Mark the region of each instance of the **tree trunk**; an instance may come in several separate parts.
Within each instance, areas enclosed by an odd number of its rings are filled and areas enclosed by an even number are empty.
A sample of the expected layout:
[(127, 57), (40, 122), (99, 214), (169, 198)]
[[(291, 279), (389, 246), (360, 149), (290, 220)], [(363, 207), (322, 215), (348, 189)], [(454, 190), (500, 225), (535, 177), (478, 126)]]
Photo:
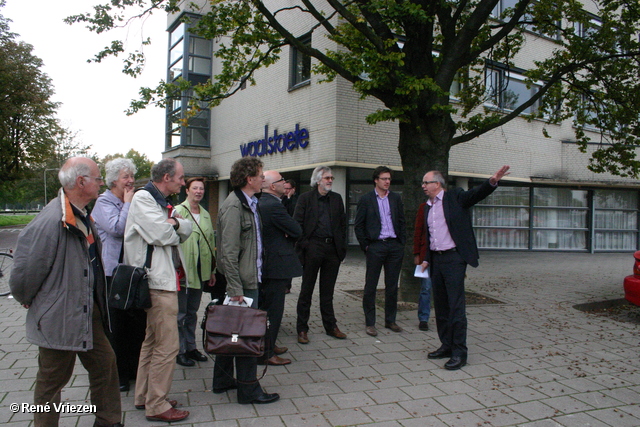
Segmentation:
[(401, 157), (404, 173), (403, 201), (404, 203), (407, 233), (407, 242), (405, 246), (405, 253), (400, 281), (400, 291), (399, 300), (407, 302), (417, 302), (420, 290), (420, 280), (414, 276), (415, 269), (413, 251), (413, 241), (415, 220), (417, 211), (420, 204), (426, 201), (421, 185), (425, 174), (432, 170), (439, 170), (447, 177), (450, 146), (449, 142), (455, 131), (454, 122), (441, 117), (430, 119), (429, 124), (401, 123), (399, 127), (399, 152)]

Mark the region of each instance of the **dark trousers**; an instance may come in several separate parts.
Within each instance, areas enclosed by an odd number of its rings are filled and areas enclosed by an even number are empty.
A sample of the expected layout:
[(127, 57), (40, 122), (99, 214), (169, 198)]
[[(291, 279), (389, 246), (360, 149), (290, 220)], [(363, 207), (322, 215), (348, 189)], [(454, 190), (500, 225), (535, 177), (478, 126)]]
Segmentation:
[(267, 312), (267, 316), (269, 321), (269, 326), (266, 337), (266, 345), (265, 358), (270, 358), (274, 356), (274, 349), (283, 316), (285, 303), (285, 293), (287, 285), (291, 283), (291, 279), (275, 279), (263, 278), (261, 290), (259, 308)]
[(60, 414), (53, 410), (53, 403), (59, 404), (61, 400), (61, 390), (71, 378), (77, 355), (89, 375), (90, 403), (96, 405), (96, 425), (111, 425), (121, 421), (121, 404), (115, 355), (104, 331), (98, 307), (94, 304), (92, 321), (93, 335), (93, 349), (83, 352), (57, 350), (39, 347), (38, 366), (34, 395), (34, 404), (39, 405), (47, 404), (52, 408), (50, 412), (35, 412), (34, 417), (34, 425), (38, 427), (47, 427), (58, 426)]
[(440, 254), (432, 253), (431, 274), (436, 322), (438, 334), (443, 347), (451, 350), (453, 356), (467, 357), (467, 351), (466, 339), (467, 333), (467, 325), (464, 282), (467, 264), (455, 250)]
[(319, 239), (311, 239), (309, 245), (306, 249), (304, 262), (301, 288), (297, 305), (297, 333), (309, 331), (308, 323), (313, 294), (318, 273), (320, 274), (319, 280), (320, 308), (322, 320), (325, 331), (329, 332), (336, 328), (337, 323), (333, 307), (333, 297), (335, 285), (341, 261), (338, 256), (333, 243), (327, 243)]
[(121, 310), (112, 308), (109, 308), (111, 323), (111, 332), (108, 336), (116, 356), (119, 379), (121, 385), (127, 384), (136, 377), (141, 346), (145, 338), (146, 322), (146, 312), (142, 309)]
[(202, 295), (202, 289), (187, 288), (186, 285), (181, 284), (181, 288), (178, 292), (178, 328), (180, 343), (180, 347), (179, 354), (183, 354), (190, 351), (197, 349), (196, 340), (197, 313), (200, 307)]
[[(225, 388), (236, 383), (234, 376), (234, 360), (237, 381), (237, 395), (238, 401), (247, 401), (252, 400), (262, 395), (263, 391), (257, 379), (257, 357), (240, 357), (220, 356), (216, 356), (213, 372), (213, 380), (212, 389), (218, 389)], [(258, 290), (250, 290), (244, 289), (244, 296), (254, 299), (251, 307), (258, 308)]]
[(366, 271), (363, 301), (363, 307), (366, 326), (374, 326), (376, 322), (375, 316), (376, 309), (375, 305), (376, 291), (381, 271), (384, 266), (385, 275), (385, 324), (395, 323), (397, 311), (398, 280), (401, 271), (404, 248), (398, 239), (383, 241), (377, 241), (370, 244), (367, 249), (366, 256)]

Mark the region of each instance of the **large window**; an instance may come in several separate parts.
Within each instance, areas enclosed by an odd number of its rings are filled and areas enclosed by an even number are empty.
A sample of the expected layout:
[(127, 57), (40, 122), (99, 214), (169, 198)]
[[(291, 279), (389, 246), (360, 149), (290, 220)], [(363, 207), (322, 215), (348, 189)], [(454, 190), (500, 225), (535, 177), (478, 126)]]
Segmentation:
[(479, 248), (485, 248), (529, 249), (529, 224), (530, 220), (529, 197), (530, 189), (525, 187), (498, 187), (493, 194), (475, 206), (473, 214), (473, 224), (476, 229), (476, 237)]
[[(187, 14), (190, 20), (185, 22), (182, 18), (178, 20), (178, 24), (170, 30), (167, 80), (174, 83), (179, 77), (194, 84), (203, 83), (210, 79), (212, 74), (212, 58), (213, 50), (212, 41), (193, 34), (189, 30), (197, 21), (198, 15)], [(188, 90), (167, 103), (166, 134), (166, 149), (184, 145), (209, 146), (210, 119), (210, 109), (205, 105), (200, 105), (201, 109), (195, 115), (188, 111), (192, 93)]]
[[(311, 57), (302, 53), (298, 49), (293, 46), (290, 47), (291, 57), (290, 87), (292, 89), (308, 84), (310, 82), (311, 70)], [(311, 46), (311, 35), (307, 35), (299, 39), (304, 45)]]
[[(526, 77), (522, 74), (516, 71), (493, 65), (486, 67), (485, 81), (488, 103), (491, 105), (504, 110), (514, 110), (529, 99), (536, 94), (540, 87), (541, 83), (532, 84), (527, 88)], [(537, 112), (540, 103), (536, 101), (535, 103), (523, 110), (522, 114), (533, 114)]]
[(603, 251), (610, 250), (636, 250), (638, 241), (638, 193), (633, 191), (601, 190), (596, 190), (594, 197), (594, 249)]
[(533, 225), (533, 249), (587, 250), (587, 237), (588, 227), (587, 223), (588, 205), (588, 195), (586, 190), (575, 190), (564, 188), (534, 188), (532, 213)]

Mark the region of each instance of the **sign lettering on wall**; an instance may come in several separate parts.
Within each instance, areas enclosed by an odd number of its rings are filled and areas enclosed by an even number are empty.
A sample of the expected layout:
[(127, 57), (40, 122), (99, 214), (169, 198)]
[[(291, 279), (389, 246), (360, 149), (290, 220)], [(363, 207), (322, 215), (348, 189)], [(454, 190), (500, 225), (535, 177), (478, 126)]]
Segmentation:
[(264, 138), (239, 145), (242, 157), (251, 156), (255, 156), (260, 157), (269, 154), (273, 154), (277, 152), (283, 153), (288, 150), (292, 150), (300, 148), (306, 148), (309, 143), (309, 131), (305, 128), (301, 129), (297, 123), (294, 131), (280, 133), (275, 129), (272, 136), (269, 135), (268, 124), (264, 128)]

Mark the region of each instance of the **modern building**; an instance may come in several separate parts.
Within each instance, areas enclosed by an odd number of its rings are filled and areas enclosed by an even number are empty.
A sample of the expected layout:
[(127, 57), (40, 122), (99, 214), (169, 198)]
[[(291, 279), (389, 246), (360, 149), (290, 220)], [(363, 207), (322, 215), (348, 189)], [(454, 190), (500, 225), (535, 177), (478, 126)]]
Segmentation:
[[(228, 184), (230, 165), (241, 156), (259, 156), (267, 169), (275, 169), (299, 182), (299, 190), (307, 191), (312, 169), (319, 165), (331, 166), (335, 177), (334, 190), (343, 195), (352, 225), (359, 196), (371, 189), (371, 172), (377, 165), (386, 165), (395, 170), (393, 190), (401, 190), (402, 167), (397, 148), (399, 132), (395, 123), (366, 124), (365, 117), (382, 105), (375, 99), (360, 100), (348, 81), (338, 78), (330, 83), (319, 83), (319, 76), (311, 74), (312, 60), (293, 48), (285, 47), (279, 62), (255, 74), (256, 84), (244, 86), (214, 109), (204, 109), (186, 125), (177, 119), (183, 118), (188, 100), (187, 96), (168, 107), (165, 157), (175, 157), (183, 163), (188, 175), (209, 176), (209, 208), (213, 215), (230, 190)], [(503, 164), (510, 164), (512, 172), (493, 195), (474, 208), (474, 224), (479, 247), (487, 249), (578, 251), (630, 251), (638, 249), (639, 181), (605, 174), (594, 174), (587, 169), (589, 154), (578, 152), (571, 121), (558, 125), (523, 118), (513, 120), (500, 128), (452, 149), (449, 170), (450, 184), (468, 188), (486, 179)], [(199, 16), (190, 10), (169, 17), (168, 81), (180, 76), (192, 82), (207, 81), (221, 67), (213, 55), (217, 43), (191, 34), (188, 29)], [(495, 96), (490, 105), (507, 111), (518, 94), (526, 95), (537, 88), (527, 88), (520, 73), (552, 51), (554, 40), (529, 31), (526, 43), (516, 61), (517, 68), (506, 69), (497, 64), (488, 64), (485, 73), (488, 91), (492, 85), (507, 85), (513, 97)], [(301, 40), (322, 50), (333, 43), (318, 30), (311, 35), (300, 33)], [(509, 6), (509, 0), (501, 0), (496, 10)], [(355, 237), (351, 229), (349, 243), (356, 244)], [(299, 27), (303, 32), (306, 24), (302, 18)], [(550, 137), (543, 136), (544, 127)]]

